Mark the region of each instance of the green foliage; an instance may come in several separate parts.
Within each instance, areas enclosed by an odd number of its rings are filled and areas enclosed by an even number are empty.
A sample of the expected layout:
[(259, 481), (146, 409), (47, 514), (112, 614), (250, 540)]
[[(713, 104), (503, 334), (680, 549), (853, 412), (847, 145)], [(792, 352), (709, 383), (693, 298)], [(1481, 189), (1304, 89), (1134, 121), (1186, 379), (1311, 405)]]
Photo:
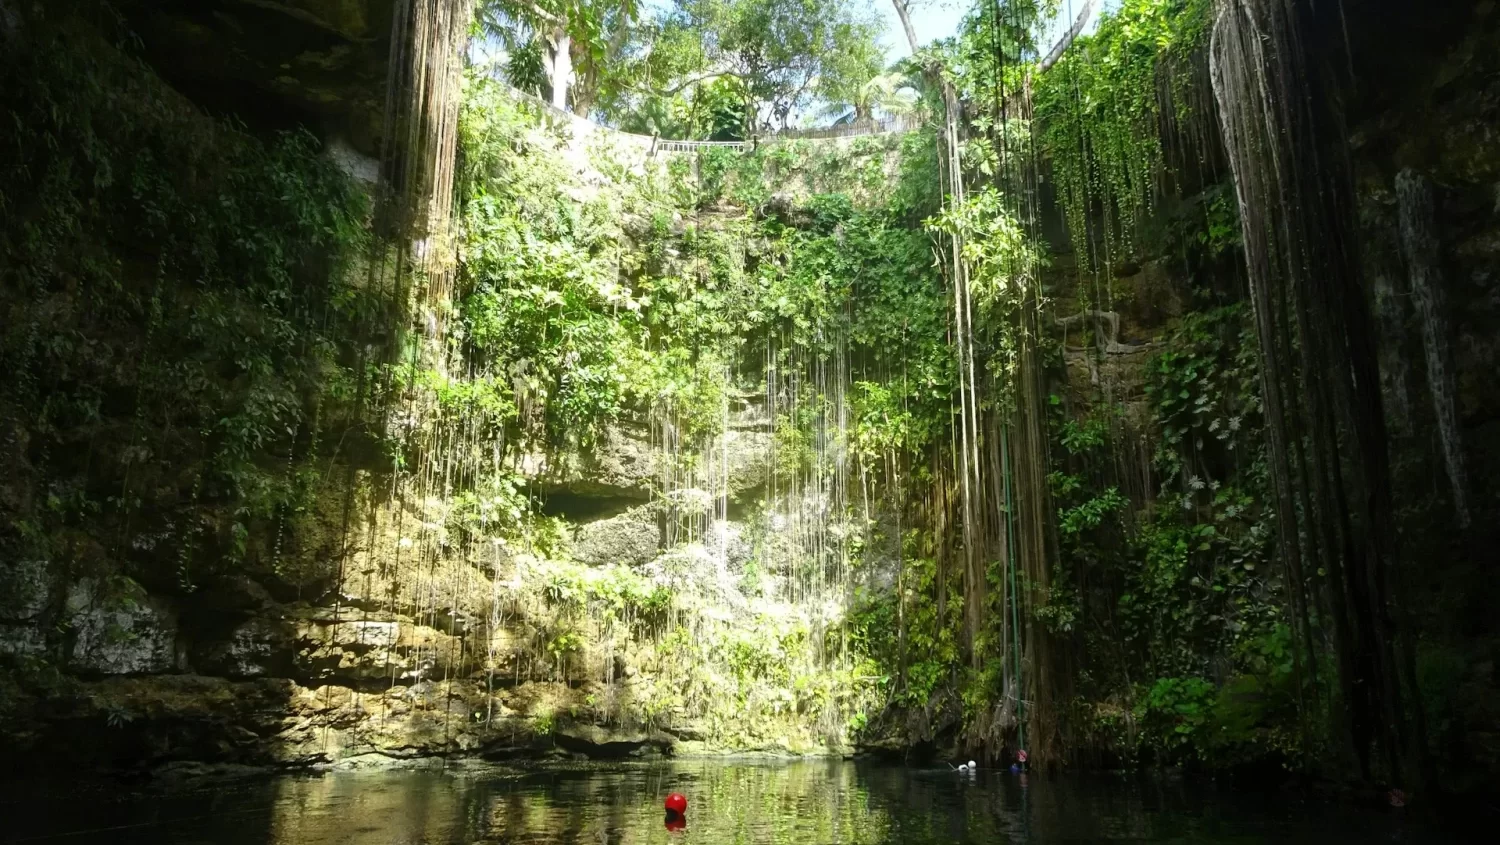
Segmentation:
[(1037, 55), (1048, 45), (1039, 45), (1035, 38), (1046, 30), (1049, 20), (1060, 11), (1058, 0), (1010, 0), (1003, 4), (975, 4), (963, 20), (956, 41), (938, 45), (934, 53), (966, 104), (966, 121), (969, 127), (961, 157), (976, 184), (993, 183), (998, 175), (1008, 191), (1024, 189), (1017, 178), (1028, 165), (1034, 148), (1030, 121), (1014, 106), (1019, 92), (1032, 85)]
[(533, 715), (531, 719), (534, 733), (539, 736), (550, 736), (556, 730), (556, 714), (552, 712), (544, 712)]
[(583, 639), (581, 633), (571, 630), (565, 630), (557, 633), (547, 643), (547, 652), (560, 663), (564, 662), (572, 655), (582, 650), (583, 646)]
[[(1058, 530), (1067, 539), (1099, 527), (1104, 521), (1106, 517), (1122, 510), (1126, 503), (1124, 498), (1116, 487), (1109, 487), (1101, 493), (1062, 511), (1059, 516)], [(1066, 476), (1058, 476), (1059, 484), (1065, 484), (1075, 480)]]
[(1150, 210), (1168, 168), (1163, 153), (1163, 135), (1193, 117), (1192, 110), (1209, 98), (1198, 87), (1206, 77), (1201, 71), (1213, 4), (1207, 0), (1128, 0), (1103, 16), (1094, 34), (1079, 37), (1054, 65), (1037, 79), (1034, 97), (1035, 118), (1041, 127), (1041, 143), (1051, 164), (1051, 175), (1072, 238), (1084, 262), (1096, 260), (1086, 248), (1091, 216), (1102, 213), (1102, 229), (1111, 256), (1131, 255), (1139, 227)]
[(1199, 678), (1162, 677), (1154, 682), (1141, 700), (1139, 717), (1149, 742), (1170, 758), (1177, 755), (1192, 744), (1205, 727), (1213, 708), (1216, 690), (1212, 682)]
[(1299, 706), (1291, 633), (1285, 625), (1276, 624), (1238, 646), (1234, 652), (1237, 672), (1218, 684), (1196, 676), (1157, 678), (1138, 700), (1135, 716), (1141, 728), (1139, 743), (1159, 761), (1175, 763), (1194, 761), (1212, 768), (1271, 758), (1289, 767), (1305, 765), (1307, 755), (1321, 751), (1309, 744)]
[(1070, 469), (1055, 468), (1047, 477), (1057, 511), (1056, 520), (1060, 554), (1050, 589), (1039, 591), (1043, 599), (1034, 608), (1032, 614), (1056, 633), (1068, 633), (1089, 622), (1085, 615), (1085, 597), (1075, 585), (1096, 571), (1129, 568), (1122, 554), (1127, 547), (1126, 510), (1129, 503), (1116, 485), (1104, 486), (1090, 469), (1107, 450), (1113, 418), (1106, 414), (1094, 414), (1080, 420), (1064, 419), (1053, 423), (1060, 447), (1057, 464)]
[(961, 234), (964, 239), (964, 257), (971, 265), (970, 286), (975, 300), (982, 308), (996, 309), (1004, 305), (1014, 306), (1036, 281), (1035, 272), (1045, 264), (1039, 245), (1025, 235), (1020, 223), (1008, 210), (1004, 195), (992, 186), (987, 186), (967, 197), (963, 205), (942, 211), (929, 225), (933, 230)]
[(883, 460), (894, 460), (901, 456), (910, 459), (920, 458), (940, 434), (937, 420), (922, 411), (931, 405), (935, 392), (930, 384), (923, 391), (923, 384), (914, 385), (908, 380), (892, 384), (863, 381), (855, 383), (851, 404), (852, 432), (849, 439), (856, 455), (868, 466), (879, 466)]
[(580, 203), (569, 192), (566, 171), (542, 149), (525, 150), (530, 124), (494, 85), (481, 82), (463, 111), (469, 196), (464, 206), (465, 231), (464, 268), (469, 290), (460, 305), (463, 339), (482, 367), (481, 385), (462, 396), (487, 418), (519, 425), (522, 438), (549, 448), (587, 447), (629, 399), (631, 362), (637, 359), (642, 303), (620, 285), (616, 245), (622, 236), (607, 197)]
[(819, 196), (842, 196), (861, 211), (879, 210), (882, 219), (913, 223), (920, 218), (908, 211), (905, 191), (893, 198), (888, 188), (893, 176), (911, 182), (912, 202), (930, 202), (935, 199), (929, 166), (936, 166), (931, 150), (911, 141), (909, 135), (891, 134), (819, 141), (803, 140), (765, 140), (751, 150), (723, 147), (700, 148), (691, 159), (678, 156), (667, 163), (681, 203), (704, 209), (724, 211), (726, 206), (750, 209), (763, 207), (777, 195), (806, 195), (815, 205)]
[(1249, 471), (1258, 456), (1253, 451), (1260, 442), (1260, 407), (1256, 344), (1243, 304), (1183, 315), (1165, 350), (1153, 358), (1148, 367), (1146, 392), (1162, 430), (1156, 461), (1169, 481), (1183, 480), (1189, 491), (1202, 491), (1206, 484), (1205, 476), (1239, 470)]
[(1196, 240), (1210, 257), (1217, 257), (1241, 244), (1240, 224), (1235, 199), (1228, 190), (1221, 190), (1204, 203), (1205, 219), (1203, 228), (1196, 233)]
[(935, 130), (927, 129), (902, 135), (899, 149), (900, 167), (891, 184), (886, 187), (892, 218), (908, 226), (913, 226), (936, 215), (941, 208), (941, 181), (933, 176), (938, 172), (938, 144)]
[[(749, 339), (778, 335), (784, 343), (826, 352), (841, 336), (889, 356), (891, 333), (911, 340), (907, 383), (926, 408), (947, 376), (941, 339), (942, 311), (924, 237), (840, 196), (814, 197), (808, 205), (813, 225), (802, 227), (726, 214), (703, 218), (697, 208), (723, 202), (754, 206), (768, 199), (767, 167), (782, 174), (840, 167), (803, 158), (794, 145), (774, 145), (750, 154), (710, 147), (693, 162), (676, 157), (664, 177), (626, 175), (582, 201), (554, 151), (557, 141), (534, 128), (534, 121), (491, 83), (476, 80), (464, 113), (466, 180), (464, 273), (468, 289), (460, 308), (462, 341), (480, 376), (468, 388), (445, 388), (445, 399), (507, 431), (512, 438), (555, 452), (588, 449), (606, 425), (624, 413), (669, 412), (690, 438), (714, 432), (722, 413), (724, 370)], [(838, 158), (878, 160), (885, 146), (830, 148)], [(848, 315), (843, 303), (865, 294), (873, 304)], [(643, 232), (621, 228), (624, 219), (650, 221)]]
[[(632, 87), (632, 76), (640, 65), (634, 56), (650, 33), (640, 22), (641, 5), (635, 0), (476, 0), (476, 30), (508, 48), (506, 75), (511, 84), (531, 94), (554, 93), (549, 90), (555, 81), (568, 87), (562, 99), (576, 114), (590, 115), (598, 105), (611, 103)], [(567, 52), (568, 79), (555, 79), (552, 72), (560, 44)]]
[(747, 126), (751, 123), (747, 108), (748, 97), (743, 81), (733, 77), (721, 77), (699, 88), (692, 99), (690, 114), (692, 119), (691, 128), (683, 135), (668, 137), (703, 137), (711, 141), (732, 141), (745, 139)]
[(651, 49), (629, 69), (634, 89), (604, 105), (624, 131), (670, 139), (729, 141), (746, 140), (754, 126), (752, 109), (756, 106), (745, 81), (737, 75), (713, 73), (702, 66), (704, 56), (701, 38), (669, 14), (648, 22), (645, 35), (651, 41)]
[(543, 91), (548, 82), (546, 73), (544, 51), (539, 40), (531, 40), (510, 52), (505, 69), (505, 78), (510, 85), (525, 92), (536, 93)]
[(968, 195), (962, 204), (945, 208), (924, 224), (929, 231), (962, 237), (962, 257), (966, 264), (973, 310), (971, 346), (976, 360), (984, 362), (985, 369), (996, 377), (999, 389), (996, 401), (1009, 402), (1009, 387), (1017, 372), (1022, 307), (1034, 307), (1040, 292), (1039, 272), (1047, 265), (1044, 245), (1028, 236), (1008, 205), (1005, 192), (988, 185)]
[(1074, 637), (1086, 655), (1077, 685), (1084, 699), (1075, 715), (1097, 741), (1111, 746), (1123, 758), (1218, 767), (1259, 759), (1295, 760), (1307, 747), (1279, 574), (1271, 565), (1271, 522), (1266, 509), (1258, 376), (1254, 341), (1243, 305), (1188, 312), (1174, 326), (1146, 367), (1146, 395), (1152, 423), (1160, 433), (1152, 464), (1163, 484), (1147, 502), (1127, 501), (1114, 471), (1115, 437), (1124, 411), (1100, 407), (1071, 417), (1061, 399), (1052, 406), (1053, 469), (1048, 478), (1056, 505), (1060, 556), (1051, 587), (1033, 613), (1053, 631)]
[(1264, 509), (1264, 473), (1260, 450), (1258, 380), (1252, 342), (1242, 306), (1185, 314), (1162, 351), (1149, 363), (1147, 393), (1162, 433), (1155, 461), (1165, 480), (1157, 508), (1136, 535), (1144, 566), (1128, 574), (1118, 610), (1128, 637), (1141, 642), (1159, 668), (1181, 673), (1203, 671), (1205, 655), (1231, 652), (1241, 644), (1264, 634), (1279, 620), (1279, 580), (1267, 568), (1271, 527)]
[[(697, 153), (699, 204), (708, 204), (725, 197), (730, 185), (730, 176), (739, 168), (745, 157), (738, 149), (730, 147), (707, 147)], [(759, 179), (753, 177), (748, 180), (734, 180), (737, 188), (747, 183), (759, 185)]]
[(699, 46), (696, 52), (684, 48), (672, 54), (678, 73), (690, 77), (697, 75), (732, 75), (743, 84), (745, 92), (766, 124), (785, 127), (792, 114), (817, 94), (826, 100), (851, 101), (854, 91), (876, 76), (884, 65), (878, 21), (867, 9), (846, 0), (678, 0), (663, 25), (666, 31), (685, 34), (676, 41)]
[(310, 136), (296, 132), (261, 138), (198, 112), (132, 57), (115, 49), (90, 27), (60, 10), (28, 15), (28, 47), (7, 58), (10, 73), (0, 103), (12, 118), (0, 131), (0, 264), (6, 313), (0, 361), (10, 375), (0, 396), (0, 419), (26, 434), (30, 453), (12, 467), (48, 508), (4, 514), (0, 543), (30, 545), (27, 554), (73, 558), (85, 547), (107, 547), (150, 568), (175, 570), (179, 585), (188, 589), (212, 567), (278, 553), (276, 548), (253, 548), (251, 527), (305, 514), (328, 461), (313, 461), (323, 439), (356, 417), (356, 339), (387, 304), (346, 266), (362, 247), (366, 203)]
[[(931, 263), (930, 240), (905, 211), (898, 217), (881, 194), (899, 138), (850, 142), (765, 144), (753, 151), (709, 149), (640, 170), (595, 152), (596, 178), (580, 179), (561, 154), (564, 141), (491, 82), (473, 80), (463, 115), (464, 237), (459, 306), (448, 366), (410, 381), (432, 412), (480, 431), (505, 449), (498, 462), (485, 457), (472, 489), (450, 497), (448, 532), (468, 543), (505, 542), (517, 561), (512, 601), (530, 622), (539, 662), (566, 676), (619, 648), (644, 671), (618, 704), (625, 719), (702, 718), (711, 736), (734, 743), (804, 741), (814, 729), (823, 741), (840, 742), (881, 687), (873, 659), (846, 646), (844, 625), (809, 622), (807, 609), (784, 603), (788, 562), (765, 551), (727, 579), (762, 603), (752, 612), (721, 600), (702, 577), (693, 547), (668, 550), (641, 572), (618, 565), (586, 566), (573, 560), (567, 523), (538, 515), (525, 499), (523, 480), (503, 466), (522, 449), (542, 453), (551, 464), (589, 460), (607, 426), (644, 421), (673, 439), (660, 456), (678, 474), (700, 473), (702, 451), (722, 432), (729, 404), (763, 387), (770, 366), (796, 387), (773, 421), (778, 478), (832, 478), (836, 452), (825, 429), (836, 407), (816, 372), (844, 356), (879, 367), (847, 401), (860, 417), (858, 459), (876, 465), (892, 450), (912, 461), (946, 434), (954, 366), (944, 340), (945, 296)], [(920, 688), (935, 691), (957, 653), (951, 620), (944, 620), (943, 649), (928, 651)], [(776, 186), (839, 185), (858, 172), (856, 191), (772, 198)], [(687, 537), (702, 531), (701, 515), (669, 517), (669, 530)], [(807, 551), (791, 548), (795, 567), (813, 570)], [(848, 555), (862, 555), (864, 537), (843, 539)], [(675, 509), (683, 492), (668, 485), (662, 500)]]
[[(862, 596), (851, 611), (848, 624), (852, 649), (869, 661), (893, 703), (912, 709), (927, 708), (946, 689), (951, 689), (960, 665), (960, 617), (950, 601), (945, 615), (938, 615), (937, 591), (941, 589), (954, 596), (960, 588), (956, 571), (941, 572), (934, 558), (917, 555), (922, 539), (920, 531), (910, 530), (903, 539), (906, 554), (904, 578), (898, 593)], [(904, 643), (897, 635), (904, 630)]]

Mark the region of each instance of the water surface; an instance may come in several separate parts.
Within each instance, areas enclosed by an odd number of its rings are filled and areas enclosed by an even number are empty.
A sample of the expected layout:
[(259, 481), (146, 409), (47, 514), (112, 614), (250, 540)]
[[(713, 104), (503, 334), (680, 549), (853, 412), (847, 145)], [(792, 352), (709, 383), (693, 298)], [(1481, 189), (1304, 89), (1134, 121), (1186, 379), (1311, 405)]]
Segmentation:
[[(535, 845), (598, 845), (783, 843), (885, 845), (1126, 842), (1141, 843), (1429, 843), (1473, 841), (1409, 817), (1402, 811), (1372, 811), (1276, 796), (1250, 796), (1191, 781), (1101, 776), (1046, 777), (985, 771), (972, 775), (835, 761), (782, 763), (677, 761), (651, 764), (590, 764), (533, 770), (348, 772), (133, 790), (55, 785), (8, 789), (0, 803), (0, 842), (256, 845), (435, 845), (451, 843), (531, 843)], [(666, 830), (660, 802), (671, 791), (681, 791), (691, 800), (685, 831)]]

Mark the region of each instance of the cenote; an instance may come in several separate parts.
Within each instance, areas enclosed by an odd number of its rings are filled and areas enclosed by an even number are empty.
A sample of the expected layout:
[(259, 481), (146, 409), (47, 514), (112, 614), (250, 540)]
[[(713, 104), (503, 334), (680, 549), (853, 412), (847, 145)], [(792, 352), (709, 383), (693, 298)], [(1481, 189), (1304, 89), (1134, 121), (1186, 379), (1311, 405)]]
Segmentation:
[[(521, 843), (571, 845), (654, 843), (863, 843), (870, 845), (1121, 842), (1154, 843), (1431, 843), (1473, 841), (1391, 811), (1354, 810), (1290, 795), (1252, 796), (1186, 780), (1111, 776), (1045, 776), (981, 770), (974, 774), (835, 761), (768, 762), (676, 761), (634, 764), (585, 764), (518, 771), (364, 771), (177, 787), (158, 787), (124, 795), (72, 787), (21, 802), (6, 799), (6, 842), (129, 843), (255, 845), (332, 845), (336, 843)], [(667, 830), (660, 797), (675, 789), (691, 797), (684, 829)]]
[[(0, 790), (0, 839), (247, 843), (422, 842), (1440, 842), (1432, 819), (1500, 813), (1500, 144), (1500, 2), (1473, 0), (0, 0), (0, 770), (36, 780)], [(673, 790), (691, 803), (683, 830), (668, 830), (660, 812)]]

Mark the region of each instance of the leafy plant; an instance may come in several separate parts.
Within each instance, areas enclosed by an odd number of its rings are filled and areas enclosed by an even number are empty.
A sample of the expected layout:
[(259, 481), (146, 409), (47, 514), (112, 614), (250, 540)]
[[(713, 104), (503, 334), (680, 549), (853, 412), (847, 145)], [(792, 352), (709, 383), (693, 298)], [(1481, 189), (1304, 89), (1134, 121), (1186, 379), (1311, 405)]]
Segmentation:
[(162, 83), (109, 28), (110, 14), (88, 15), (73, 5), (26, 10), (27, 43), (8, 57), (13, 80), (0, 99), (11, 119), (0, 131), (0, 255), (8, 310), (0, 361), (11, 376), (0, 391), (0, 416), (24, 435), (41, 459), (17, 477), (47, 508), (4, 514), (0, 547), (23, 546), (38, 555), (73, 560), (79, 547), (58, 539), (80, 532), (104, 539), (146, 572), (162, 572), (185, 593), (224, 568), (279, 566), (280, 544), (256, 539), (281, 535), (279, 526), (308, 519), (330, 465), (313, 457), (331, 433), (363, 426), (357, 388), (363, 336), (392, 303), (352, 271), (365, 245), (366, 198), (324, 153), (321, 143), (304, 131), (258, 135), (204, 114)]
[(1156, 679), (1140, 700), (1137, 719), (1145, 728), (1145, 741), (1170, 760), (1192, 752), (1194, 742), (1199, 739), (1209, 723), (1217, 690), (1211, 682), (1197, 677), (1165, 677)]
[[(1077, 245), (1091, 242), (1090, 232), (1099, 232), (1108, 245), (1106, 255), (1120, 257), (1132, 255), (1138, 232), (1170, 170), (1163, 151), (1163, 137), (1189, 136), (1188, 124), (1211, 119), (1211, 114), (1199, 114), (1209, 97), (1203, 89), (1206, 42), (1213, 6), (1208, 0), (1128, 0), (1103, 14), (1093, 35), (1080, 36), (1037, 81), (1035, 101), (1036, 120), (1071, 238)], [(1083, 261), (1093, 261), (1089, 250), (1078, 250)]]

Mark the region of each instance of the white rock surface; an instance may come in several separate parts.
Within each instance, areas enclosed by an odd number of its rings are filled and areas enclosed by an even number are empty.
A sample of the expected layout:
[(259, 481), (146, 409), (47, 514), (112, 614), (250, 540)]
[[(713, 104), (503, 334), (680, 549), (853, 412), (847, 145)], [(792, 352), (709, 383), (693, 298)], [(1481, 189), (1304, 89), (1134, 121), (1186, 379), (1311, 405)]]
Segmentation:
[(65, 606), (66, 620), (74, 636), (69, 660), (73, 669), (110, 675), (172, 672), (177, 668), (175, 643), (177, 627), (175, 613), (162, 600), (151, 597), (136, 581), (121, 577), (107, 580), (85, 577), (68, 588)]

